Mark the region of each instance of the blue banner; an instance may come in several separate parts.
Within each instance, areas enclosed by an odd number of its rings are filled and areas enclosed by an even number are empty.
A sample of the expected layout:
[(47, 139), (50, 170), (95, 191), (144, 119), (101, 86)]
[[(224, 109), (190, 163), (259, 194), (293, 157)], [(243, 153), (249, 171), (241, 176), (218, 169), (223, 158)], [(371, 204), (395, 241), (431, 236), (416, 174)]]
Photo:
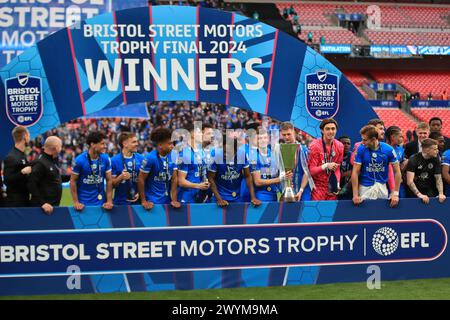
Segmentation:
[(100, 14), (114, 10), (118, 10), (146, 5), (148, 0), (88, 0), (84, 1), (68, 0), (27, 1), (3, 0), (0, 12), (1, 19), (0, 24), (0, 68), (9, 63), (12, 59), (44, 38), (57, 31), (73, 24), (77, 21), (88, 19)]
[(339, 20), (342, 21), (360, 21), (364, 20), (364, 15), (359, 13), (353, 13), (347, 14), (341, 13), (337, 13), (336, 15)]
[(92, 119), (99, 118), (116, 118), (114, 117), (123, 118), (146, 119), (150, 118), (147, 107), (145, 103), (138, 104), (128, 105), (126, 107), (122, 106), (110, 108), (107, 108), (91, 114), (82, 118)]
[(397, 91), (397, 85), (393, 83), (377, 83), (373, 82), (369, 84), (369, 87), (376, 91)]
[(320, 51), (321, 53), (330, 54), (350, 54), (352, 51), (352, 45), (348, 44), (326, 44), (324, 45), (320, 45)]
[[(379, 265), (383, 281), (406, 279), (450, 277), (450, 254), (447, 248), (447, 231), (450, 227), (449, 202), (441, 204), (433, 198), (427, 206), (418, 199), (402, 199), (398, 207), (391, 208), (386, 200), (366, 201), (356, 208), (351, 201), (335, 201), (283, 203), (264, 203), (257, 209), (246, 203), (234, 203), (223, 209), (214, 204), (183, 205), (179, 210), (166, 205), (156, 205), (149, 213), (140, 206), (116, 207), (109, 211), (96, 207), (88, 207), (80, 214), (72, 208), (56, 208), (52, 216), (45, 215), (40, 208), (0, 208), (0, 295), (126, 292), (272, 286), (367, 281), (367, 266)], [(80, 289), (69, 289), (67, 280), (80, 275)]]
[(102, 274), (210, 270), (317, 265), (344, 265), (349, 264), (430, 261), (439, 258), (447, 246), (447, 234), (445, 229), (437, 220), (426, 219), (418, 220), (372, 221), (292, 224), (282, 224), (191, 227), (80, 230), (74, 231), (64, 230), (0, 232), (0, 277), (37, 276), (48, 276), (67, 275), (68, 267), (75, 264), (79, 267), (81, 274)]
[[(116, 11), (88, 19), (73, 27), (62, 29), (39, 42), (0, 70), (0, 135), (8, 138), (15, 124), (7, 117), (5, 102), (5, 82), (19, 73), (42, 78), (43, 114), (38, 122), (28, 127), (32, 138), (50, 130), (65, 122), (110, 108), (138, 103), (158, 101), (193, 101), (220, 104), (253, 111), (280, 121), (290, 121), (298, 128), (315, 137), (321, 137), (320, 120), (326, 117), (334, 117), (339, 124), (339, 130), (355, 140), (360, 138), (355, 127), (361, 127), (376, 115), (364, 98), (347, 78), (333, 65), (321, 55), (298, 40), (260, 21), (247, 18), (236, 13), (191, 6), (149, 6)], [(0, 157), (4, 156), (14, 144), (11, 139), (0, 145)], [(309, 89), (306, 96), (305, 86), (307, 82), (318, 87), (330, 84), (332, 89)], [(359, 105), (358, 117), (354, 117), (353, 105)], [(318, 73), (325, 83), (318, 78), (314, 80)], [(319, 96), (328, 93), (332, 96)]]
[(368, 100), (368, 101), (372, 107), (377, 107), (394, 108), (399, 108), (400, 106), (398, 101), (394, 100)]
[(418, 53), (422, 55), (450, 55), (450, 46), (418, 46)]
[(411, 107), (426, 108), (449, 108), (450, 106), (450, 100), (411, 100)]
[(374, 56), (383, 55), (383, 54), (388, 55), (417, 55), (418, 51), (416, 46), (394, 45), (371, 45), (370, 48), (370, 54)]

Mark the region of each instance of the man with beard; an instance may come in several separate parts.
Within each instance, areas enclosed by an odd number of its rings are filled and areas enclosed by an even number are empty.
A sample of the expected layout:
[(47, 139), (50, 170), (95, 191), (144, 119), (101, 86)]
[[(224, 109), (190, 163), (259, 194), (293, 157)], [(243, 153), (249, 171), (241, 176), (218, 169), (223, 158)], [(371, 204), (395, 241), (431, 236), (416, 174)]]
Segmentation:
[(15, 144), (13, 148), (8, 154), (4, 161), (4, 180), (7, 190), (7, 195), (5, 203), (5, 207), (25, 207), (29, 206), (29, 191), (27, 185), (28, 177), (32, 170), (25, 154), (25, 150), (30, 140), (30, 135), (28, 129), (22, 126), (18, 126), (13, 129), (12, 132), (13, 139)]
[(444, 194), (444, 188), (441, 172), (441, 163), (438, 157), (438, 151), (439, 153), (437, 142), (432, 139), (428, 138), (423, 140), (421, 144), (422, 148), (422, 151), (410, 157), (407, 167), (407, 184), (409, 188), (409, 192), (416, 196), (428, 205), (430, 197), (438, 197), (439, 202), (444, 202), (446, 198)]

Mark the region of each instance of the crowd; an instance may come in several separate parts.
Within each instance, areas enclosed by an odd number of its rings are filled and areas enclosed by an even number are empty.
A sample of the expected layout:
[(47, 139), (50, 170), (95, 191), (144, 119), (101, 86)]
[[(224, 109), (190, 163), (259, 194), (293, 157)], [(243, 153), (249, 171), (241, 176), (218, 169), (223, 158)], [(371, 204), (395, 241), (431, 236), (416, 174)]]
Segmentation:
[[(12, 133), (15, 145), (4, 161), (5, 205), (10, 207), (39, 206), (49, 214), (61, 201), (61, 182), (70, 180), (70, 189), (75, 209), (83, 210), (84, 206), (102, 206), (109, 210), (115, 205), (139, 204), (149, 211), (155, 204), (170, 204), (177, 209), (182, 203), (213, 202), (225, 207), (232, 202), (250, 202), (256, 207), (263, 201), (297, 201), (351, 199), (356, 206), (365, 200), (388, 199), (393, 208), (403, 197), (417, 197), (427, 204), (433, 196), (443, 203), (449, 193), (450, 178), (449, 174), (450, 148), (449, 139), (441, 134), (442, 120), (434, 117), (429, 123), (419, 123), (416, 129), (417, 139), (405, 144), (400, 127), (393, 126), (386, 129), (382, 120), (374, 119), (360, 130), (361, 141), (354, 144), (347, 135), (338, 137), (339, 125), (334, 119), (324, 119), (320, 125), (322, 138), (314, 139), (298, 133), (290, 122), (280, 123), (254, 113), (216, 105), (191, 105), (187, 102), (161, 103), (149, 106), (150, 119), (145, 121), (117, 119), (113, 120), (77, 120), (52, 131), (31, 143), (27, 128), (17, 126)], [(175, 129), (183, 129), (180, 139), (174, 142), (172, 134)], [(26, 155), (26, 149), (39, 154), (30, 162)], [(286, 157), (287, 146), (292, 147), (290, 159)], [(279, 134), (276, 141), (272, 140), (274, 131)], [(68, 166), (62, 175), (60, 165)], [(193, 126), (200, 121), (201, 127)]]
[[(27, 159), (30, 163), (40, 154), (46, 137), (54, 135), (60, 137), (63, 143), (63, 148), (59, 158), (60, 167), (63, 174), (71, 174), (74, 159), (86, 149), (85, 141), (89, 132), (100, 131), (106, 134), (108, 141), (107, 149), (110, 158), (121, 151), (118, 145), (118, 137), (121, 131), (129, 131), (136, 134), (139, 142), (137, 151), (144, 155), (153, 150), (153, 146), (147, 142), (151, 131), (155, 128), (160, 126), (175, 130), (195, 121), (200, 121), (210, 125), (215, 129), (234, 129), (243, 128), (247, 122), (265, 123), (270, 127), (278, 127), (280, 123), (268, 117), (263, 117), (258, 113), (216, 104), (199, 104), (191, 102), (158, 102), (160, 103), (147, 105), (149, 120), (136, 119), (114, 118), (92, 119), (77, 119), (56, 128), (32, 140), (26, 148)], [(301, 133), (298, 138), (305, 143), (312, 139), (307, 134)]]

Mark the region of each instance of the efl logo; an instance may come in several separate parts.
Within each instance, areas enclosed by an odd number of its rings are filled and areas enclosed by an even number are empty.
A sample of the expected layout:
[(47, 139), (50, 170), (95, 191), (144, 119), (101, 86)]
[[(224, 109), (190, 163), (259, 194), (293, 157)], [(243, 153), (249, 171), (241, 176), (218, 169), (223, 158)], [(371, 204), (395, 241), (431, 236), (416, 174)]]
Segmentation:
[(6, 112), (9, 119), (13, 124), (29, 127), (35, 124), (39, 121), (43, 114), (42, 91), (42, 83), (41, 78), (37, 77), (29, 76), (29, 74), (24, 73), (18, 73), (15, 78), (7, 79), (5, 84), (6, 98)]
[(421, 248), (429, 248), (429, 244), (426, 239), (426, 232), (421, 232), (401, 233), (400, 238), (395, 230), (389, 227), (383, 227), (375, 232), (372, 238), (372, 244), (373, 248), (379, 255), (383, 256), (387, 256), (391, 255), (396, 252), (400, 244), (400, 249)]

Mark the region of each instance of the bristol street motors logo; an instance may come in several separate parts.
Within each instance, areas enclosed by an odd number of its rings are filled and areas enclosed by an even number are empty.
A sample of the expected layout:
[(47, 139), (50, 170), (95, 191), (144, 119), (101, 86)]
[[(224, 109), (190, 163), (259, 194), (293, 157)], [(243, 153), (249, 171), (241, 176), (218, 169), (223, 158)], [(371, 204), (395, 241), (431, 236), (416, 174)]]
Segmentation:
[(337, 113), (339, 109), (339, 76), (328, 72), (328, 70), (321, 69), (316, 71), (316, 73), (307, 74), (305, 81), (305, 94), (306, 100), (305, 105), (308, 112), (312, 117), (318, 120), (334, 117)]
[(24, 73), (20, 73), (16, 75), (16, 77), (7, 79), (5, 84), (6, 98), (6, 112), (9, 119), (13, 124), (29, 127), (33, 125), (39, 121), (43, 114), (42, 91), (42, 83), (41, 78), (37, 77), (29, 76), (29, 74)]

